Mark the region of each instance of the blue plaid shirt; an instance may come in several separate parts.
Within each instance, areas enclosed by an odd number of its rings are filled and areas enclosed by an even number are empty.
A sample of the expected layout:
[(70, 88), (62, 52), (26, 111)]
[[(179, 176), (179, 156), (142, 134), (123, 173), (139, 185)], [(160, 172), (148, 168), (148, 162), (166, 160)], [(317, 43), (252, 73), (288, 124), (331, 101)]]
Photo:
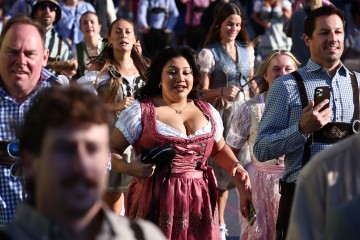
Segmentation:
[[(266, 102), (264, 114), (259, 126), (259, 132), (254, 147), (254, 154), (259, 161), (264, 161), (285, 155), (285, 164), (284, 181), (289, 182), (296, 182), (297, 178), (302, 166), (302, 162), (304, 146), (307, 139), (299, 130), (298, 125), (302, 115), (302, 106), (298, 88), (295, 80), (292, 74), (288, 74), (277, 79), (269, 90)], [(333, 79), (325, 69), (310, 59), (305, 67), (298, 70), (303, 79), (309, 102), (313, 100), (315, 88), (319, 86), (329, 86), (331, 90), (330, 106), (332, 110), (330, 122), (353, 122), (354, 116), (353, 92), (349, 70), (343, 65), (338, 69)], [(332, 144), (314, 142), (311, 149), (311, 157), (317, 153), (332, 146)], [(356, 72), (356, 78), (360, 87), (360, 74)]]
[[(26, 101), (20, 104), (10, 97), (0, 83), (0, 141), (12, 141), (17, 139), (17, 132), (23, 123), (25, 113), (28, 109), (31, 103), (32, 98), (42, 89), (50, 86), (50, 82), (46, 81), (50, 75), (46, 72), (44, 70), (35, 90), (30, 94)], [(11, 221), (14, 215), (18, 202), (23, 200), (24, 194), (21, 178), (10, 176), (10, 167), (0, 165), (0, 230), (4, 228), (7, 223)]]

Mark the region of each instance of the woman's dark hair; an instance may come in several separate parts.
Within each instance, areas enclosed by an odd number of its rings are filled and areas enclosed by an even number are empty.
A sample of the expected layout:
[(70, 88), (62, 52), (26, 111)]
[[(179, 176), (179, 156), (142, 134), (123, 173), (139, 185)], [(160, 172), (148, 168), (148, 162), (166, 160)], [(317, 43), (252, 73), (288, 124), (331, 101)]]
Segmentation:
[(189, 94), (187, 98), (196, 99), (201, 98), (201, 94), (195, 87), (200, 83), (200, 72), (196, 64), (195, 51), (188, 47), (171, 47), (164, 50), (156, 55), (152, 61), (146, 76), (147, 81), (144, 87), (142, 87), (136, 97), (140, 99), (143, 99), (147, 97), (152, 97), (157, 96), (162, 94), (162, 89), (158, 86), (160, 85), (162, 72), (165, 66), (170, 60), (174, 58), (181, 57), (185, 58), (189, 64), (192, 70), (194, 81), (193, 88)]
[[(112, 60), (114, 60), (113, 46), (108, 43), (104, 48), (100, 54), (91, 61), (101, 66), (100, 72), (98, 76), (99, 76), (103, 73), (108, 71), (109, 64), (112, 64)], [(148, 67), (148, 59), (141, 56), (134, 45), (131, 51), (131, 57), (133, 60), (134, 64), (140, 75), (143, 80), (146, 81), (146, 74)], [(120, 80), (111, 78), (110, 83), (109, 89), (105, 97), (105, 102), (114, 103), (117, 94), (121, 84)], [(110, 36), (114, 26), (117, 22), (121, 21), (125, 21), (129, 22), (132, 26), (134, 30), (135, 38), (137, 39), (134, 23), (128, 19), (120, 18), (111, 23), (109, 30), (109, 36)]]
[(222, 5), (218, 11), (207, 35), (203, 46), (207, 46), (216, 42), (220, 41), (220, 33), (221, 25), (229, 16), (234, 14), (238, 15), (242, 18), (241, 25), (241, 29), (239, 33), (235, 39), (243, 42), (247, 44), (251, 42), (249, 37), (246, 31), (245, 22), (242, 13), (241, 9), (234, 3), (229, 2), (231, 3), (226, 3)]

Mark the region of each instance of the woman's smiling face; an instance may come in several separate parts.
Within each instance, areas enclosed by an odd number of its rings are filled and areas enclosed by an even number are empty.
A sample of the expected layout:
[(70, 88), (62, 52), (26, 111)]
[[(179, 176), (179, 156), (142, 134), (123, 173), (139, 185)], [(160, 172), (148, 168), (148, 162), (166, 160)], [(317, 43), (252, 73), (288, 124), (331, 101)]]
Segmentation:
[(188, 95), (192, 89), (194, 80), (191, 68), (187, 60), (183, 57), (177, 57), (173, 58), (167, 62), (162, 70), (161, 78), (162, 94), (163, 98), (171, 101), (172, 102), (179, 102), (184, 99), (187, 99)]
[(241, 29), (241, 23), (242, 21), (241, 16), (240, 16), (236, 14), (233, 14), (228, 17), (221, 23), (220, 36), (221, 42), (226, 42), (235, 41), (236, 38)]

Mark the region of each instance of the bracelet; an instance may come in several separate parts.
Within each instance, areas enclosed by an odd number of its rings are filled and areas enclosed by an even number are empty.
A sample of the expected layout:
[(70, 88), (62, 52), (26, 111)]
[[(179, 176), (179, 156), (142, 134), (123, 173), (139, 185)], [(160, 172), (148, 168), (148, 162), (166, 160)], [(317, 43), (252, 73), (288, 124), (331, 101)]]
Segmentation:
[(224, 87), (222, 87), (221, 90), (221, 96), (223, 96), (223, 91)]

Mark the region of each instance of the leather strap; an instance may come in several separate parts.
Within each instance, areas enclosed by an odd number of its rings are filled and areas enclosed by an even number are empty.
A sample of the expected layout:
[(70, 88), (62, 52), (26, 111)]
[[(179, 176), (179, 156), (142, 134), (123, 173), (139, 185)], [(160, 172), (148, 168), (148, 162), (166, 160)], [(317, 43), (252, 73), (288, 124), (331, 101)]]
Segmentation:
[[(291, 73), (294, 77), (296, 81), (297, 86), (299, 90), (302, 106), (303, 110), (308, 104), (308, 100), (306, 92), (306, 89), (302, 78), (298, 72), (299, 71), (295, 71)], [(304, 148), (302, 166), (303, 166), (309, 161), (311, 153), (312, 140), (313, 140), (312, 136), (309, 136), (304, 145)]]

